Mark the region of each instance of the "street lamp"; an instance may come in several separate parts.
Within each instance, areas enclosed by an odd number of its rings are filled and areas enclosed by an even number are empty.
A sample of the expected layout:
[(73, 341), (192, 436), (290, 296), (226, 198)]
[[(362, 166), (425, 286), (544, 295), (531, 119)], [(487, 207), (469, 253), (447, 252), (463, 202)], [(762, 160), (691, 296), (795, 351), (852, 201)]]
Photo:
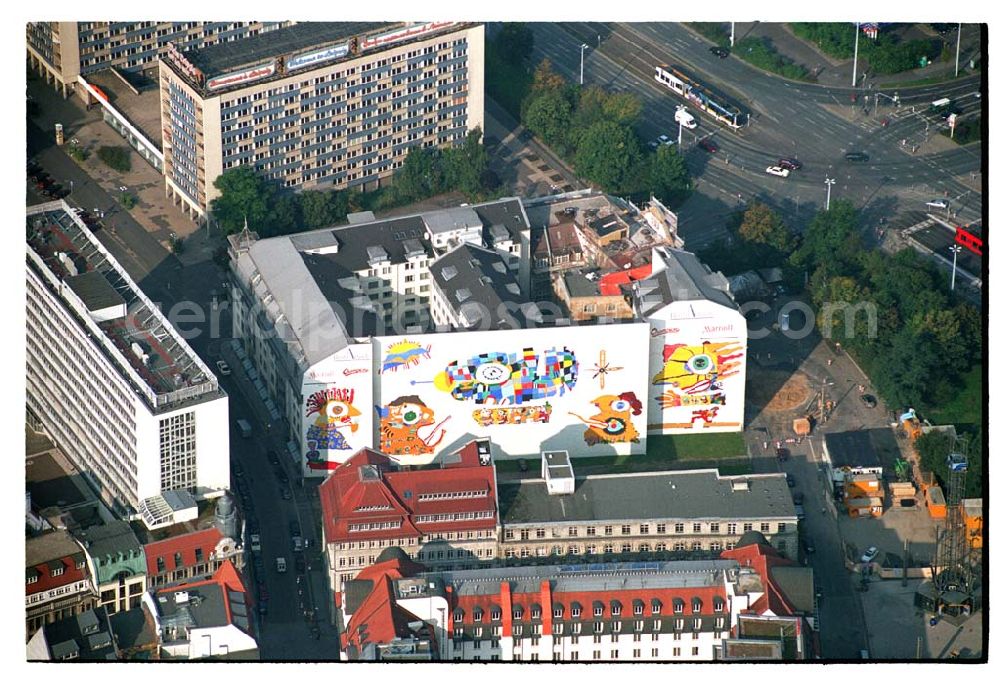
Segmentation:
[(956, 46), (956, 54), (955, 73), (955, 77), (958, 77), (959, 65), (960, 46), (961, 34), (961, 22), (958, 25), (958, 30)]
[(856, 87), (857, 64), (858, 56), (859, 37), (860, 29), (860, 23), (856, 21), (855, 36), (854, 59), (853, 73), (852, 80), (852, 87)]
[(826, 211), (829, 211), (830, 206), (831, 192), (832, 185), (835, 185), (835, 179), (827, 177), (825, 181), (827, 188)]
[(957, 257), (958, 253), (962, 250), (962, 247), (958, 245), (952, 245), (948, 248), (953, 254), (953, 268), (951, 280), (951, 290), (953, 291), (955, 287), (957, 264)]
[(589, 46), (585, 43), (580, 44), (580, 78), (579, 83), (582, 87), (583, 83), (583, 68), (584, 50)]

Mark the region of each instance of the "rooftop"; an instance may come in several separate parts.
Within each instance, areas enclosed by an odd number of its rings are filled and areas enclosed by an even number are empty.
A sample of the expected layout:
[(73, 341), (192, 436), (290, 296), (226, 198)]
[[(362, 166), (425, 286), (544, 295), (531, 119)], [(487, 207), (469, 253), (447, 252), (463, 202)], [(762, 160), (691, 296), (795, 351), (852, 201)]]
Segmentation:
[[(43, 625), (41, 631), (48, 649), (48, 660), (117, 661), (117, 649), (107, 611), (102, 606)], [(29, 660), (46, 659), (42, 656), (32, 655), (34, 646), (29, 646)]]
[(889, 454), (891, 459), (899, 456), (899, 449), (892, 428), (879, 428), (826, 434), (823, 439), (832, 467), (836, 468), (845, 467), (882, 467), (886, 463), (880, 454)]
[(712, 272), (692, 253), (677, 249), (662, 247), (654, 249), (652, 275), (638, 284), (637, 290), (640, 310), (644, 316), (648, 316), (673, 302), (708, 300), (732, 309), (738, 308), (729, 290), (726, 278), (720, 272)]
[(132, 384), (154, 410), (191, 404), (192, 400), (225, 396), (215, 376), (177, 333), (158, 309), (143, 293), (120, 265), (63, 201), (58, 201), (27, 208), (27, 241), (29, 258), (42, 278), (48, 282), (53, 293), (63, 298), (70, 311), (76, 316), (99, 350), (109, 356), (109, 360)]
[(717, 470), (700, 470), (627, 474), (595, 475), (577, 479), (575, 493), (568, 495), (549, 495), (544, 481), (539, 479), (499, 484), (498, 491), (502, 521), (506, 524), (552, 522), (601, 521), (639, 519), (756, 519), (767, 517), (795, 519), (794, 504), (783, 473), (720, 477)]
[(523, 327), (526, 323), (521, 307), (526, 300), (518, 283), (517, 277), (501, 254), (472, 244), (466, 244), (456, 248), (438, 259), (430, 267), (431, 276), (456, 313), (463, 317), (473, 329), (500, 329), (513, 318), (515, 327)]
[(235, 625), (245, 633), (251, 634), (249, 603), (244, 586), (231, 562), (226, 560), (214, 574), (189, 582), (156, 590), (151, 593), (155, 602), (161, 628), (175, 628), (180, 632), (186, 632), (196, 628), (208, 628)]
[(403, 24), (384, 22), (303, 22), (284, 28), (261, 33), (232, 42), (222, 42), (202, 48), (185, 52), (185, 57), (205, 74), (206, 78), (246, 66), (254, 65), (278, 56), (289, 55), (302, 50), (327, 46), (354, 36)]
[(120, 520), (106, 524), (92, 527), (80, 532), (78, 536), (93, 559), (102, 560), (110, 556), (116, 557), (142, 556), (142, 546), (128, 522)]

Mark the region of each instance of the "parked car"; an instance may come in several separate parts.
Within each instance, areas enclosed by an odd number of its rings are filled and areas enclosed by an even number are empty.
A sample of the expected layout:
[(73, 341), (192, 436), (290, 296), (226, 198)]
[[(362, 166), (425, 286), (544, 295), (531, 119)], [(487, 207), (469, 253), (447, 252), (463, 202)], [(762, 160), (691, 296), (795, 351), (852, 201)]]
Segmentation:
[(275, 474), (280, 483), (287, 485), (289, 482), (289, 478), (287, 474), (281, 467), (276, 469)]
[(947, 209), (949, 205), (949, 201), (945, 199), (941, 198), (937, 198), (929, 201), (925, 203), (927, 207), (945, 209)]
[(803, 544), (804, 548), (807, 553), (814, 553), (816, 550), (814, 543), (809, 537), (803, 539)]
[(233, 473), (235, 477), (239, 478), (243, 477), (244, 474), (242, 466), (238, 461), (233, 464)]
[(292, 500), (292, 493), (288, 487), (282, 487), (280, 491), (282, 500)]
[(292, 520), (289, 524), (289, 529), (291, 537), (295, 538), (301, 536), (301, 533), (298, 522), (296, 520)]
[(793, 495), (793, 501), (794, 505), (802, 505), (804, 502), (804, 496), (803, 492), (795, 492)]
[(231, 369), (227, 362), (223, 360), (218, 360), (216, 364), (220, 375), (225, 376), (231, 375)]
[(296, 573), (300, 574), (304, 574), (306, 570), (306, 562), (304, 556), (300, 553), (296, 553), (295, 557), (294, 562)]
[(277, 557), (275, 561), (277, 573), (287, 573), (287, 565), (286, 561), (284, 557)]
[(861, 558), (861, 563), (869, 563), (873, 561), (877, 556), (879, 552), (878, 548), (875, 546), (870, 546), (864, 553)]
[(267, 453), (267, 457), (270, 464), (274, 466), (279, 466), (280, 464), (279, 458), (273, 450), (269, 450)]
[(780, 177), (785, 178), (789, 177), (789, 170), (779, 166), (770, 166), (766, 168), (766, 173)]
[(852, 162), (869, 162), (869, 156), (867, 153), (858, 151), (853, 151), (845, 153), (844, 157), (847, 161)]
[(796, 159), (792, 158), (780, 158), (777, 164), (780, 167), (791, 170), (799, 170), (802, 166), (801, 162)]
[(250, 536), (250, 540), (251, 548), (252, 552), (261, 552), (261, 540), (259, 534), (252, 533)]
[(705, 137), (698, 142), (698, 146), (704, 150), (710, 153), (716, 153), (719, 149), (717, 144), (709, 137)]
[(652, 151), (656, 149), (661, 145), (669, 146), (675, 143), (668, 135), (662, 134), (656, 139), (649, 142), (648, 145)]
[(792, 474), (786, 474), (786, 480), (787, 484), (790, 488), (795, 486), (795, 480)]
[(730, 53), (729, 49), (719, 46), (714, 46), (710, 48), (710, 53), (711, 53), (721, 59), (727, 58)]

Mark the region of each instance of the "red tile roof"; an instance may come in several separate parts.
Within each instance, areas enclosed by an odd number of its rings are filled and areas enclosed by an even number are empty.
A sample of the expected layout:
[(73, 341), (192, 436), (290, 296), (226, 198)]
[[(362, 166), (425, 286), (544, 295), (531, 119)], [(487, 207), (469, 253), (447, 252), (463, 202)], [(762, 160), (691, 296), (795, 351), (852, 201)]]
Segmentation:
[[(432, 532), (492, 528), (498, 524), (495, 471), (493, 465), (481, 466), (478, 459), (477, 442), (472, 441), (457, 454), (458, 461), (440, 467), (403, 469), (396, 467), (389, 457), (369, 449), (361, 450), (335, 470), (322, 484), (319, 491), (323, 515), (325, 543), (370, 539), (374, 534), (381, 538), (416, 537)], [(491, 512), (492, 518), (472, 520), (417, 522), (415, 516), (463, 512)], [(486, 496), (478, 497), (419, 501), (420, 494), (461, 492), (486, 490)], [(350, 525), (399, 521), (400, 528), (350, 532)], [(363, 479), (361, 473), (362, 466), (376, 466), (379, 475)]]
[(647, 265), (625, 270), (621, 270), (606, 274), (600, 278), (599, 282), (600, 294), (606, 296), (618, 296), (622, 295), (621, 285), (626, 284), (630, 282), (647, 278), (652, 273), (652, 263)]
[[(188, 581), (180, 584), (159, 589), (157, 593), (166, 593), (190, 590), (208, 585), (219, 585), (222, 589), (221, 597), (225, 608), (227, 623), (232, 623), (232, 611), (228, 591), (232, 590), (246, 595), (246, 588), (237, 570), (230, 560), (226, 559), (222, 561), (219, 568), (208, 581), (204, 580)], [(249, 619), (251, 614), (247, 614)]]
[[(59, 557), (48, 563), (35, 564), (34, 568), (37, 572), (37, 582), (30, 584), (26, 584), (26, 595), (31, 595), (60, 587), (83, 580), (89, 575), (86, 565), (78, 569), (73, 556)], [(50, 566), (58, 560), (63, 566), (63, 573), (57, 576), (53, 575)]]
[[(88, 577), (88, 567), (84, 550), (80, 544), (67, 532), (62, 530), (54, 530), (28, 540), (25, 547), (26, 563), (26, 595), (35, 594), (81, 581)], [(61, 565), (62, 572), (59, 576), (51, 573)], [(27, 582), (32, 575), (37, 579), (33, 584)], [(83, 565), (78, 568), (78, 563)]]
[(726, 551), (721, 554), (722, 559), (734, 560), (755, 570), (760, 576), (764, 594), (749, 608), (759, 614), (770, 612), (776, 615), (794, 615), (795, 609), (771, 575), (771, 569), (776, 566), (796, 566), (793, 562), (783, 557), (771, 546), (754, 543), (746, 546)]
[[(175, 553), (181, 553), (182, 568), (194, 566), (197, 562), (195, 550), (200, 548), (202, 552), (202, 562), (208, 562), (211, 554), (222, 538), (222, 533), (215, 527), (209, 528), (150, 543), (144, 546), (147, 566), (147, 572), (151, 575), (170, 572), (178, 568), (175, 564)], [(161, 572), (157, 566), (157, 557), (163, 557), (164, 568)]]
[[(397, 637), (403, 638), (411, 634), (407, 623), (422, 620), (396, 604), (393, 592), (392, 580), (418, 574), (425, 571), (425, 567), (408, 560), (392, 559), (369, 566), (359, 573), (356, 579), (371, 580), (374, 584), (372, 590), (351, 616), (346, 630), (341, 635), (341, 646), (345, 648), (351, 644), (359, 653), (365, 644), (388, 642)], [(362, 626), (365, 635), (362, 640)]]

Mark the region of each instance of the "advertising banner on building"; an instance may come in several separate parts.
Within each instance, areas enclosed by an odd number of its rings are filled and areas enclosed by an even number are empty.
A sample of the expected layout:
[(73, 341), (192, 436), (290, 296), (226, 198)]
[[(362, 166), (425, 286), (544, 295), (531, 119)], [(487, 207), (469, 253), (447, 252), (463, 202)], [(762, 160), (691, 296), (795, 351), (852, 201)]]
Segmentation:
[(409, 26), (366, 38), (362, 41), (360, 46), (362, 50), (370, 49), (383, 46), (404, 40), (423, 36), (441, 29), (455, 25), (457, 22), (428, 22)]
[(743, 426), (746, 377), (747, 335), (745, 320), (738, 311), (705, 301), (682, 305), (685, 312), (676, 312), (673, 317), (650, 318), (650, 403), (649, 428), (650, 434), (739, 431)]
[(346, 56), (349, 51), (349, 45), (344, 43), (319, 50), (310, 52), (291, 57), (286, 61), (285, 68), (290, 71), (317, 64)]
[(477, 437), (489, 437), (498, 458), (537, 457), (542, 450), (566, 450), (579, 455), (607, 455), (645, 453), (648, 387), (648, 326), (641, 324), (616, 324), (479, 332), (458, 332), (374, 339), (379, 398), (375, 406), (378, 419), (377, 439), (380, 450), (403, 464), (425, 464)]
[(223, 75), (209, 80), (206, 85), (209, 90), (215, 90), (239, 84), (244, 84), (262, 79), (270, 76), (274, 74), (276, 70), (276, 65), (274, 61), (272, 62), (239, 72)]

